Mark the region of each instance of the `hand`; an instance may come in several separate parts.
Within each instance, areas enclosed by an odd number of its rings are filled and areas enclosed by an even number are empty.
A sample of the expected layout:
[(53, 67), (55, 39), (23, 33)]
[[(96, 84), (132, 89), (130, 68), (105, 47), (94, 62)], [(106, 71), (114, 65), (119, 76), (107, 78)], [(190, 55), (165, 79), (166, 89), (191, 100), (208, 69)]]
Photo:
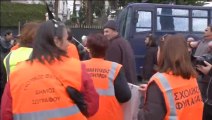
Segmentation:
[(84, 51), (90, 52), (90, 50), (86, 47), (84, 47)]
[(141, 84), (139, 89), (143, 95), (144, 93), (145, 95), (145, 93), (147, 89), (147, 84)]
[(197, 48), (198, 44), (198, 42), (197, 41), (193, 41), (189, 43), (189, 46), (192, 48)]
[(201, 65), (197, 65), (196, 68), (204, 74), (207, 75), (210, 70), (212, 69), (212, 65), (206, 61), (203, 62), (207, 65), (205, 66)]
[(87, 105), (84, 99), (84, 97), (82, 93), (76, 89), (70, 86), (67, 86), (66, 89), (66, 91), (71, 99), (75, 102), (78, 107), (83, 115), (87, 117), (89, 116), (88, 111)]

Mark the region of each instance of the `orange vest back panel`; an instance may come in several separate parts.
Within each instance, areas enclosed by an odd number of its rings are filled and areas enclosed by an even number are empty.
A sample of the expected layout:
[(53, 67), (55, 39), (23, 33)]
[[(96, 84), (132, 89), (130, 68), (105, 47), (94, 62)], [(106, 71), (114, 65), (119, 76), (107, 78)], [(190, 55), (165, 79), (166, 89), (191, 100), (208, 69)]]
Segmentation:
[(203, 107), (203, 103), (201, 98), (201, 94), (198, 86), (197, 81), (195, 78), (191, 78), (188, 80), (186, 80), (180, 76), (176, 76), (169, 74), (163, 73), (159, 73), (159, 72), (152, 76), (150, 83), (154, 80), (159, 87), (163, 94), (165, 101), (167, 112), (166, 117), (165, 115), (165, 120), (200, 120), (202, 119)]
[(120, 70), (121, 66), (120, 64), (113, 62), (107, 61), (102, 59), (92, 58), (91, 60), (83, 61), (85, 62), (87, 71), (92, 78), (95, 87), (97, 91), (100, 96), (99, 103), (99, 109), (97, 113), (93, 116), (87, 119), (92, 120), (123, 120), (123, 112), (121, 107), (115, 96), (114, 87), (114, 81)]
[(71, 43), (70, 43), (68, 47), (67, 54), (69, 57), (73, 57), (79, 60), (79, 54), (77, 49), (75, 45)]
[(65, 84), (65, 86), (69, 85), (79, 90), (81, 89), (81, 64), (79, 60), (73, 59), (63, 59), (63, 62), (56, 61), (50, 65), (46, 65), (42, 64), (35, 60), (32, 64), (29, 62), (24, 62), (18, 65), (15, 71), (11, 74), (10, 79), (10, 87), (12, 99), (12, 103), (13, 113), (14, 120), (28, 120), (32, 119), (41, 120), (52, 120), (56, 119), (63, 120), (61, 119), (82, 120), (87, 120), (81, 113), (78, 108), (69, 97), (66, 91), (64, 86), (62, 86), (60, 80)]

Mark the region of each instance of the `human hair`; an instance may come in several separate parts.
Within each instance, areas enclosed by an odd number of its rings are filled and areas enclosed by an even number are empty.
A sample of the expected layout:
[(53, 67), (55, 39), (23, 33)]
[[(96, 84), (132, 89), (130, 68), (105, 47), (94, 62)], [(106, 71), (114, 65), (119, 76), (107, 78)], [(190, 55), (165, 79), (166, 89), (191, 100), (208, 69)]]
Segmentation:
[(197, 75), (195, 70), (192, 65), (189, 54), (187, 48), (187, 44), (185, 39), (183, 35), (179, 34), (175, 34), (177, 35), (167, 35), (164, 40), (160, 41), (159, 48), (160, 46), (160, 51), (159, 55), (158, 66), (159, 66), (158, 71), (163, 73), (164, 72), (172, 72), (172, 74), (177, 76), (181, 76), (185, 79), (189, 79), (191, 76), (196, 77)]
[(56, 38), (61, 41), (63, 40), (64, 33), (66, 28), (65, 25), (59, 22), (51, 20), (49, 20), (47, 21), (42, 23), (39, 28), (36, 34), (35, 39), (33, 42), (33, 48), (32, 61), (33, 59), (37, 59), (42, 63), (44, 63), (44, 60), (47, 60), (48, 63), (51, 63), (54, 59), (61, 60), (61, 56), (67, 56), (65, 51), (57, 47), (54, 41)]
[(97, 34), (92, 34), (88, 35), (87, 40), (87, 46), (90, 51), (91, 54), (93, 58), (102, 58), (102, 57), (104, 58), (106, 53), (107, 47), (108, 49), (109, 42), (107, 38), (102, 34), (100, 33), (95, 33)]
[(87, 36), (83, 35), (81, 38), (82, 42), (88, 41), (87, 40)]
[(71, 29), (67, 27), (66, 27), (68, 34), (68, 39), (67, 37), (68, 41), (70, 41), (71, 43), (73, 35)]
[(78, 43), (74, 40), (75, 38), (73, 36), (72, 30), (68, 27), (66, 27), (68, 35), (68, 36), (67, 40), (71, 43), (75, 45), (77, 48), (77, 45), (80, 43)]
[(147, 46), (152, 47), (153, 47), (157, 46), (155, 36), (152, 34), (150, 34), (145, 37), (150, 39), (149, 40), (147, 44)]
[(199, 38), (196, 36), (192, 34), (188, 34), (190, 35), (185, 36), (186, 41), (189, 42), (191, 38), (192, 39), (194, 40), (192, 41), (197, 41)]
[(21, 34), (19, 38), (20, 38), (20, 46), (25, 47), (32, 47), (32, 43), (34, 39), (38, 28), (40, 24), (40, 23), (33, 22), (29, 22), (29, 23), (24, 24), (22, 30), (21, 29)]
[(5, 36), (9, 35), (13, 32), (11, 30), (7, 30), (4, 35)]

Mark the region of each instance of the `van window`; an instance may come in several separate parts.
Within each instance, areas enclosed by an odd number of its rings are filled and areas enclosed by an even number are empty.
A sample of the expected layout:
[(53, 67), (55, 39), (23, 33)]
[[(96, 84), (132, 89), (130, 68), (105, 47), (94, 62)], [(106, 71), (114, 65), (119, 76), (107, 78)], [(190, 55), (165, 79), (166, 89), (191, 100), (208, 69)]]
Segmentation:
[(189, 17), (189, 11), (186, 9), (179, 9), (163, 8), (157, 8), (157, 31), (182, 31), (186, 32), (184, 31), (189, 31), (189, 20), (188, 15)]
[(152, 21), (152, 13), (147, 11), (139, 11), (137, 13), (138, 15), (138, 19), (136, 25), (136, 32), (151, 31)]
[(188, 16), (189, 13), (188, 10), (182, 9), (178, 9), (164, 8), (158, 8), (157, 11), (157, 15), (162, 15), (177, 16)]
[(193, 22), (192, 27), (192, 31), (195, 32), (200, 32), (204, 31), (204, 30), (207, 26), (208, 22), (207, 19), (201, 18), (193, 18), (192, 21)]
[(204, 10), (192, 10), (192, 31), (195, 32), (200, 32), (205, 31), (203, 30), (207, 27), (208, 23), (208, 11)]
[(211, 22), (210, 22), (212, 25), (212, 9), (211, 12)]
[(204, 10), (192, 10), (192, 16), (195, 17), (208, 17), (208, 11)]
[(211, 21), (210, 22), (212, 25), (212, 10), (210, 11), (211, 15), (210, 14), (211, 17)]

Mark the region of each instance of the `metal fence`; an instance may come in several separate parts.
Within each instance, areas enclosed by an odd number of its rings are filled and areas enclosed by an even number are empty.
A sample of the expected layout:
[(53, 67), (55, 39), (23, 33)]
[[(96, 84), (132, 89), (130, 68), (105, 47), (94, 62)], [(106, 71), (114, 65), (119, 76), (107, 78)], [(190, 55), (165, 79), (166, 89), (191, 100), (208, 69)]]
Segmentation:
[(94, 25), (71, 25), (68, 27), (73, 28), (83, 28), (96, 29), (102, 29), (103, 27), (104, 26)]
[[(73, 35), (77, 40), (81, 41), (81, 37), (84, 35), (86, 35), (86, 36), (90, 34), (91, 33), (103, 32), (102, 26), (95, 26), (91, 25), (93, 26), (85, 25), (87, 26), (68, 26), (72, 31)], [(7, 30), (11, 30), (15, 36), (19, 34), (19, 29), (21, 29), (17, 26), (13, 26), (15, 27), (1, 27), (0, 30), (0, 35), (3, 36)]]
[(86, 27), (88, 28), (84, 27), (85, 28), (76, 27), (74, 28), (73, 26), (69, 26), (71, 29), (73, 34), (73, 38), (74, 36), (77, 40), (81, 41), (81, 37), (84, 35), (86, 35), (86, 36), (90, 34), (91, 33), (96, 33), (103, 32), (102, 27), (100, 28), (96, 27), (98, 28)]

